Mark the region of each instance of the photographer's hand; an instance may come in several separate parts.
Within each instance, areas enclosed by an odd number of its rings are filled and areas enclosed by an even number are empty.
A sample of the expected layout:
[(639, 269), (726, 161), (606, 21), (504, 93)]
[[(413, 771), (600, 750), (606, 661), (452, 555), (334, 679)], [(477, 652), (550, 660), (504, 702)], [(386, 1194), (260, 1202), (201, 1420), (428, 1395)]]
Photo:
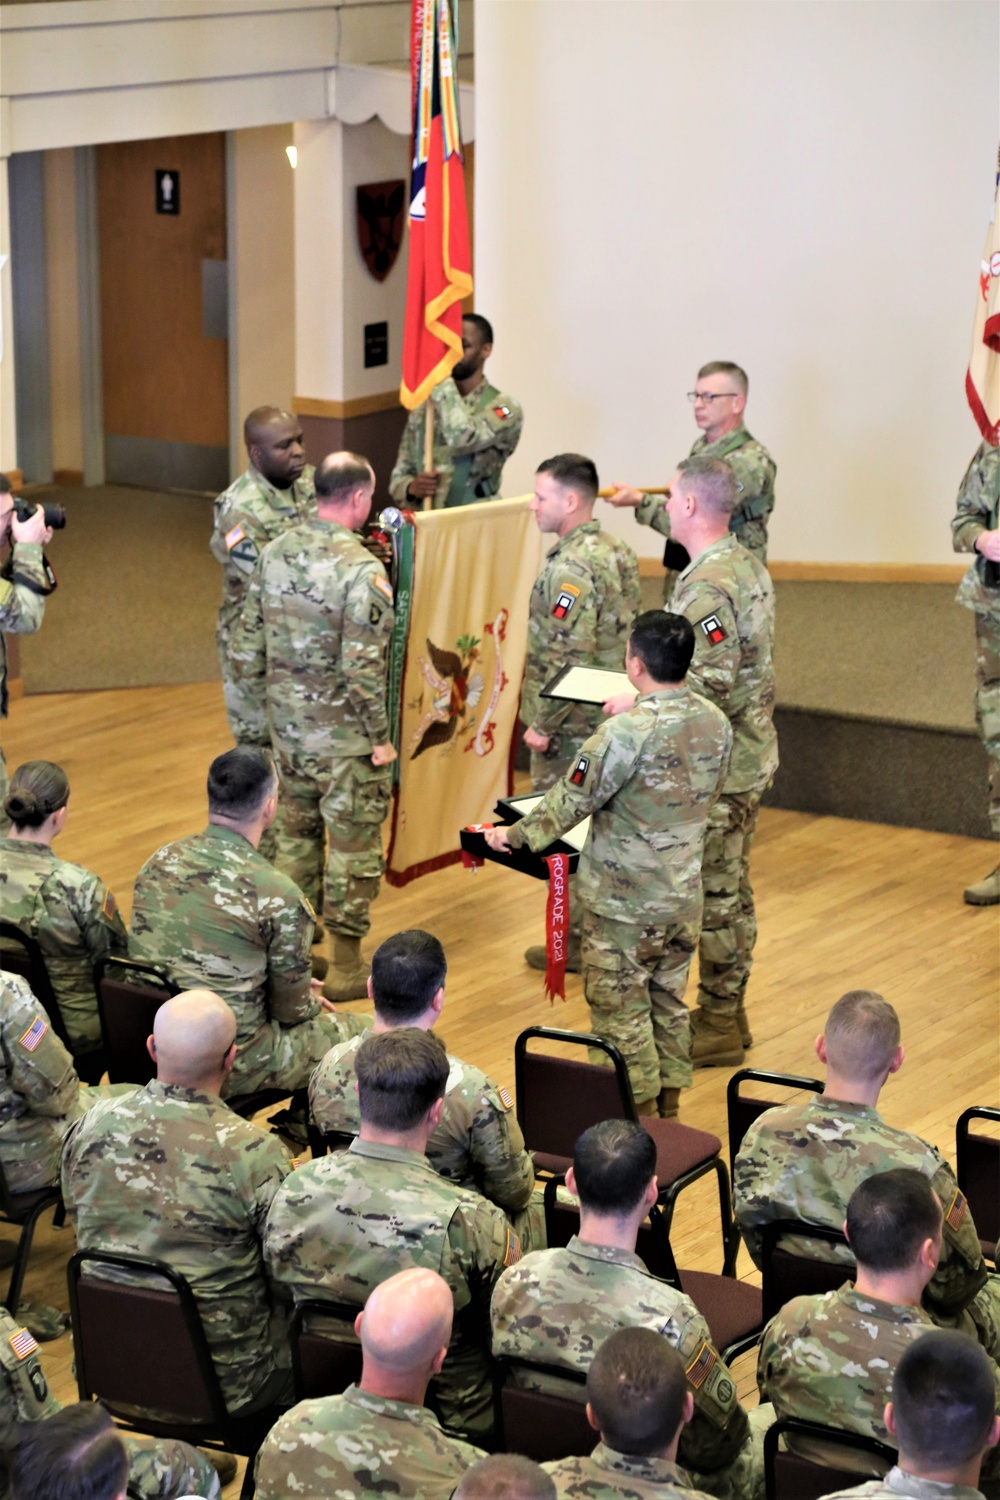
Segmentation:
[(37, 506), (31, 515), (24, 521), (20, 521), (14, 512), (11, 517), (11, 534), (13, 542), (46, 544), (52, 539), (52, 530), (45, 525), (44, 514), (41, 506)]

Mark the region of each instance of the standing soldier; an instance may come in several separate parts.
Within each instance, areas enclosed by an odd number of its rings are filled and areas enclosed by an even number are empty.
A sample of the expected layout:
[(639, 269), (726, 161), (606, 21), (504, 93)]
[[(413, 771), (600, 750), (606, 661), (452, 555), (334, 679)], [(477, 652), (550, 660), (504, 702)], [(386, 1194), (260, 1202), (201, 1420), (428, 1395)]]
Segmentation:
[[(738, 499), (728, 525), (738, 541), (766, 566), (768, 518), (774, 506), (776, 465), (765, 447), (751, 435), (742, 422), (748, 393), (748, 378), (742, 368), (730, 361), (712, 361), (699, 369), (694, 390), (687, 394), (694, 407), (695, 422), (702, 432), (687, 456), (726, 459), (738, 484)], [(664, 598), (668, 602), (678, 575), (691, 561), (686, 547), (672, 531), (668, 512), (660, 496), (646, 496), (637, 491), (619, 489), (611, 504), (635, 507), (637, 520), (666, 536)]]
[(680, 616), (652, 610), (637, 617), (626, 651), (626, 672), (639, 695), (632, 708), (605, 722), (584, 744), (573, 768), (522, 821), (486, 833), (491, 848), (544, 848), (591, 814), (594, 820), (579, 863), (577, 885), (583, 910), (582, 953), (584, 988), (594, 1033), (614, 1043), (624, 1054), (639, 1114), (677, 1115), (680, 1089), (691, 1084), (689, 1015), (683, 997), (701, 914), (701, 858), (710, 810), (723, 785), (733, 735), (724, 715), (685, 683), (694, 647), (692, 626)]
[[(382, 565), (354, 534), (368, 517), (376, 478), (367, 459), (342, 451), (325, 457), (315, 474), (318, 517), (284, 533), (265, 548), (249, 586), (241, 620), (233, 640), (233, 660), (259, 716), (268, 721), (283, 793), (276, 823), (276, 864), (293, 878), (324, 917), (334, 937), (334, 960), (323, 991), (328, 1001), (365, 998), (369, 968), (362, 962), (361, 941), (370, 928), (369, 905), (377, 894), (384, 867), (381, 826), (388, 811), (395, 749), (390, 743), (385, 690), (386, 650), (394, 619), (392, 591)], [(324, 824), (327, 844), (324, 875)]]
[[(433, 508), (453, 507), (490, 499), (499, 493), (503, 465), (516, 448), (524, 422), (520, 404), (487, 382), (483, 367), (493, 348), (493, 330), (487, 319), (476, 313), (462, 317), (463, 358), (446, 378), (434, 387), (428, 401), (409, 414), (389, 484), (390, 496), (400, 504), (431, 499)], [(433, 470), (424, 470), (426, 421), (434, 422)]]
[(214, 502), (214, 523), (210, 546), (213, 555), (223, 566), (223, 595), (218, 618), (217, 637), (227, 716), (237, 744), (267, 745), (267, 725), (241, 693), (231, 667), (231, 641), (252, 571), (266, 544), (286, 530), (316, 516), (312, 467), (305, 462), (302, 427), (296, 416), (267, 405), (253, 410), (244, 421), (244, 435), (250, 462), (248, 469)]
[[(531, 753), (532, 791), (548, 791), (577, 761), (584, 741), (599, 727), (602, 716), (601, 706), (541, 697), (541, 690), (560, 669), (574, 664), (620, 670), (631, 627), (641, 606), (637, 558), (626, 544), (604, 534), (592, 513), (600, 482), (592, 460), (572, 453), (552, 457), (538, 467), (531, 506), (540, 531), (559, 538), (533, 588), (529, 609), (528, 648), (521, 706), (525, 742)], [(570, 916), (566, 968), (580, 972), (580, 919), (573, 878), (570, 882)], [(531, 967), (544, 970), (547, 962), (543, 945), (529, 948), (524, 956)]]
[[(960, 487), (952, 527), (954, 550), (978, 554), (961, 582), (957, 597), (960, 604), (974, 611), (976, 636), (976, 720), (989, 762), (989, 816), (994, 838), (1000, 838), (1000, 450), (983, 441), (974, 455)], [(964, 901), (974, 905), (1000, 904), (1000, 865), (964, 891)]]

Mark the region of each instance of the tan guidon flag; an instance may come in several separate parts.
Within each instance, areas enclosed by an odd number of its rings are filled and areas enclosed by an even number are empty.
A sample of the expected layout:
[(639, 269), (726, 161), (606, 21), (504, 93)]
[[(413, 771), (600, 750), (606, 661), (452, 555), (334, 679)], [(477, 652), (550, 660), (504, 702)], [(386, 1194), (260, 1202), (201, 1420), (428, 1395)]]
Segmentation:
[(525, 497), (415, 514), (412, 596), (403, 680), (399, 743), (399, 782), (393, 813), (386, 879), (397, 886), (460, 859), (459, 829), (468, 823), (491, 821), (495, 800), (511, 791), (511, 752), (526, 652), (529, 595), (539, 568), (541, 537)]
[(1000, 443), (1000, 155), (998, 155), (998, 167), (994, 206), (980, 268), (972, 348), (966, 380), (966, 392), (970, 407), (984, 438), (995, 447)]

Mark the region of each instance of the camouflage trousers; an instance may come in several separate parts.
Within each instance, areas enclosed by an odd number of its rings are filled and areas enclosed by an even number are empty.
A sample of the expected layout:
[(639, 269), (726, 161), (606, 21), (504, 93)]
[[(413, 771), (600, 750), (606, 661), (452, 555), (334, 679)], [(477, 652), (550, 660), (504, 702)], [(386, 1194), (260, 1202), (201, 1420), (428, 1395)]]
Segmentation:
[(247, 1042), (238, 1046), (233, 1070), (224, 1083), (221, 1092), (223, 1099), (267, 1088), (287, 1088), (290, 1092), (307, 1086), (313, 1070), (332, 1047), (371, 1027), (371, 1017), (343, 1012), (325, 1012), (293, 1026), (282, 1026), (274, 1021), (268, 1022)]
[(975, 702), (977, 727), (988, 757), (989, 783), (989, 818), (994, 835), (1000, 838), (1000, 615), (976, 610), (975, 615), (976, 643), (976, 695)]
[[(550, 751), (543, 754), (532, 750), (530, 754), (530, 773), (533, 793), (543, 793), (563, 778), (575, 762), (588, 735), (575, 736), (559, 734), (553, 736), (550, 742)], [(581, 929), (582, 909), (576, 895), (576, 875), (570, 875), (568, 882), (569, 920), (569, 932), (578, 937)]]
[(369, 906), (377, 896), (385, 866), (381, 828), (389, 809), (392, 780), (391, 767), (374, 767), (368, 755), (322, 758), (290, 755), (282, 751), (278, 758), (281, 797), (274, 826), (276, 841), (275, 865), (294, 879), (333, 933), (348, 937), (364, 937), (370, 929)]
[(209, 1500), (216, 1500), (220, 1493), (219, 1477), (209, 1460), (187, 1443), (176, 1440), (131, 1437), (123, 1434), (129, 1461), (127, 1494), (135, 1500), (173, 1500), (177, 1497), (197, 1496)]
[(696, 1003), (706, 1010), (734, 1014), (745, 993), (758, 929), (749, 874), (749, 860), (760, 808), (761, 792), (722, 794), (709, 816), (702, 868), (704, 903), (699, 951), (699, 984)]
[(771, 1402), (764, 1402), (748, 1412), (750, 1432), (741, 1449), (730, 1463), (718, 1469), (707, 1471), (687, 1468), (693, 1488), (722, 1500), (764, 1500), (765, 1488), (763, 1445), (764, 1435), (777, 1416)]
[[(662, 1088), (690, 1087), (692, 1079), (690, 1019), (684, 996), (688, 973), (698, 937), (698, 923), (632, 924), (583, 910), (582, 957), (583, 982), (593, 1033), (615, 1044), (624, 1056), (636, 1102), (655, 1098)], [(602, 1054), (594, 1052), (591, 1061), (603, 1062)]]
[(10, 820), (3, 811), (2, 804), (6, 797), (9, 787), (9, 779), (5, 757), (2, 748), (0, 748), (0, 837), (6, 837), (11, 826)]

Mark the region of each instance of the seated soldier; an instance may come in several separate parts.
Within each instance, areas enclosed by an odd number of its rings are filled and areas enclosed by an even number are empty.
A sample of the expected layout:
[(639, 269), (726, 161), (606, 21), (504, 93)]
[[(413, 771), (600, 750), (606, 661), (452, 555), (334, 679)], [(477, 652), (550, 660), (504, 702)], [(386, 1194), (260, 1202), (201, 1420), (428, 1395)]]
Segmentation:
[(1000, 1440), (1000, 1417), (996, 1416), (993, 1380), (987, 1357), (971, 1340), (958, 1333), (932, 1330), (904, 1353), (896, 1370), (891, 1401), (884, 1408), (885, 1427), (898, 1444), (898, 1463), (884, 1478), (829, 1495), (825, 1500), (897, 1500), (901, 1496), (921, 1500), (984, 1500), (979, 1486), (982, 1461)]
[(693, 1393), (694, 1415), (681, 1436), (681, 1462), (701, 1486), (717, 1493), (753, 1493), (761, 1477), (750, 1439), (747, 1415), (737, 1399), (734, 1380), (713, 1345), (706, 1320), (687, 1296), (651, 1274), (635, 1251), (638, 1230), (657, 1198), (656, 1151), (652, 1137), (637, 1124), (626, 1120), (608, 1120), (590, 1128), (579, 1137), (565, 1185), (580, 1201), (580, 1230), (566, 1248), (534, 1251), (500, 1277), (491, 1304), (494, 1355), (527, 1362), (514, 1376), (522, 1384), (584, 1400), (583, 1386), (529, 1369), (530, 1363), (559, 1366), (582, 1373), (588, 1370), (596, 1347), (611, 1333), (622, 1327), (643, 1326), (654, 1330), (679, 1352)]
[(520, 1244), (502, 1212), (489, 1201), (440, 1177), (426, 1159), (427, 1142), (440, 1122), (450, 1064), (435, 1033), (403, 1028), (366, 1037), (355, 1056), (361, 1131), (347, 1151), (309, 1162), (294, 1172), (276, 1195), (265, 1227), (264, 1252), (272, 1282), (295, 1302), (324, 1298), (358, 1305), (381, 1280), (406, 1267), (421, 1266), (440, 1272), (452, 1290), (456, 1316), (447, 1358), (433, 1386), (445, 1428), (474, 1440), (488, 1440), (492, 1427), (492, 1379), (486, 1311), (492, 1286), (503, 1268), (520, 1257)]
[(127, 934), (114, 897), (95, 873), (57, 857), (51, 845), (64, 828), (68, 812), (69, 782), (62, 768), (48, 761), (31, 761), (17, 767), (3, 806), (12, 824), (6, 837), (0, 839), (0, 907), (4, 920), (13, 923), (39, 944), (72, 1051), (89, 1082), (97, 1082), (105, 1069), (95, 986), (95, 966), (103, 957), (126, 953)]
[(288, 1399), (291, 1389), (287, 1344), (272, 1320), (260, 1241), (266, 1213), (291, 1163), (276, 1137), (232, 1112), (219, 1097), (234, 1063), (236, 1022), (230, 1006), (209, 991), (195, 990), (169, 999), (157, 1011), (149, 1047), (157, 1066), (157, 1078), (130, 1096), (97, 1104), (69, 1133), (62, 1159), (62, 1192), (81, 1249), (128, 1253), (164, 1261), (188, 1280), (197, 1303), (226, 1404), (232, 1414), (257, 1411)]
[[(925, 1291), (923, 1302), (935, 1323), (973, 1331), (993, 1358), (1000, 1356), (1000, 1278), (989, 1278), (972, 1214), (947, 1162), (936, 1148), (915, 1135), (886, 1123), (876, 1111), (880, 1091), (887, 1078), (901, 1068), (905, 1055), (897, 1012), (879, 994), (862, 990), (846, 993), (831, 1009), (824, 1034), (816, 1038), (816, 1054), (827, 1070), (824, 1093), (765, 1111), (748, 1130), (735, 1161), (733, 1184), (735, 1217), (756, 1266), (761, 1267), (763, 1225), (778, 1219), (795, 1219), (840, 1230), (852, 1192), (866, 1177), (898, 1167), (912, 1167), (928, 1178), (944, 1213), (944, 1240), (940, 1262)], [(848, 1261), (850, 1253), (841, 1246), (820, 1247), (811, 1241), (808, 1253)]]
[[(856, 1279), (831, 1293), (793, 1298), (775, 1315), (764, 1332), (758, 1360), (758, 1381), (762, 1401), (772, 1401), (776, 1415), (823, 1423), (893, 1443), (882, 1417), (902, 1353), (935, 1326), (921, 1306), (921, 1296), (937, 1268), (943, 1241), (942, 1208), (926, 1176), (911, 1168), (899, 1168), (867, 1178), (849, 1199), (844, 1229), (857, 1261)], [(993, 1371), (1000, 1410), (1000, 1370), (989, 1360)], [(846, 1462), (838, 1449), (837, 1463)]]
[(370, 1024), (365, 1017), (331, 1015), (333, 1005), (318, 998), (312, 987), (310, 950), (316, 916), (299, 888), (257, 853), (262, 833), (272, 824), (277, 804), (277, 777), (268, 752), (240, 746), (214, 759), (208, 774), (209, 825), (204, 831), (164, 846), (145, 863), (135, 883), (129, 951), (137, 959), (162, 964), (179, 986), (209, 988), (230, 1004), (237, 1019), (236, 1066), (224, 1081), (224, 1097), (273, 1087), (294, 1090), (304, 1088), (314, 1067), (332, 1045)]
[(557, 1500), (556, 1486), (540, 1465), (519, 1454), (497, 1453), (481, 1459), (466, 1471), (452, 1495), (451, 1500)]
[(573, 1457), (546, 1464), (560, 1495), (637, 1500), (707, 1500), (688, 1485), (688, 1477), (677, 1465), (678, 1443), (694, 1412), (694, 1398), (688, 1385), (682, 1360), (664, 1339), (648, 1327), (628, 1327), (611, 1334), (600, 1346), (587, 1373), (587, 1419), (600, 1436), (600, 1442), (589, 1457)]
[[(49, 1389), (33, 1337), (0, 1306), (0, 1500), (8, 1500), (10, 1490), (3, 1456), (28, 1439), (19, 1461), (23, 1493), (39, 1500), (43, 1490), (33, 1487), (35, 1458), (49, 1481), (68, 1486), (51, 1492), (63, 1495), (72, 1494), (59, 1464), (65, 1446), (89, 1444), (90, 1436), (114, 1431), (109, 1414), (101, 1405), (88, 1403), (62, 1408)], [(220, 1493), (220, 1475), (207, 1455), (178, 1440), (130, 1437), (124, 1437), (128, 1494), (135, 1500), (172, 1500), (176, 1497), (198, 1496), (216, 1500)], [(216, 1453), (214, 1457), (227, 1482), (236, 1475), (236, 1462), (231, 1455)]]
[[(488, 1197), (513, 1217), (524, 1246), (524, 1219), (534, 1183), (533, 1165), (514, 1114), (510, 1095), (478, 1069), (448, 1055), (449, 1073), (441, 1121), (428, 1142), (427, 1157), (434, 1169), (445, 1178)], [(421, 929), (401, 932), (383, 942), (373, 953), (368, 991), (375, 1007), (374, 1031), (383, 1033), (402, 1026), (430, 1031), (440, 1018), (445, 996), (446, 958), (439, 940)], [(310, 1113), (321, 1131), (356, 1136), (360, 1125), (354, 1061), (362, 1038), (358, 1035), (332, 1049), (315, 1070), (309, 1088)]]
[(450, 1495), (458, 1477), (481, 1456), (479, 1450), (446, 1434), (424, 1402), (430, 1378), (439, 1372), (448, 1351), (453, 1315), (452, 1295), (446, 1282), (434, 1271), (414, 1267), (383, 1280), (372, 1292), (354, 1324), (362, 1346), (363, 1365), (360, 1381), (341, 1394), (298, 1403), (278, 1421), (259, 1452), (256, 1469), (257, 1500), (285, 1500), (292, 1494), (305, 1500), (324, 1500), (333, 1495), (390, 1494), (405, 1500), (432, 1494)]

